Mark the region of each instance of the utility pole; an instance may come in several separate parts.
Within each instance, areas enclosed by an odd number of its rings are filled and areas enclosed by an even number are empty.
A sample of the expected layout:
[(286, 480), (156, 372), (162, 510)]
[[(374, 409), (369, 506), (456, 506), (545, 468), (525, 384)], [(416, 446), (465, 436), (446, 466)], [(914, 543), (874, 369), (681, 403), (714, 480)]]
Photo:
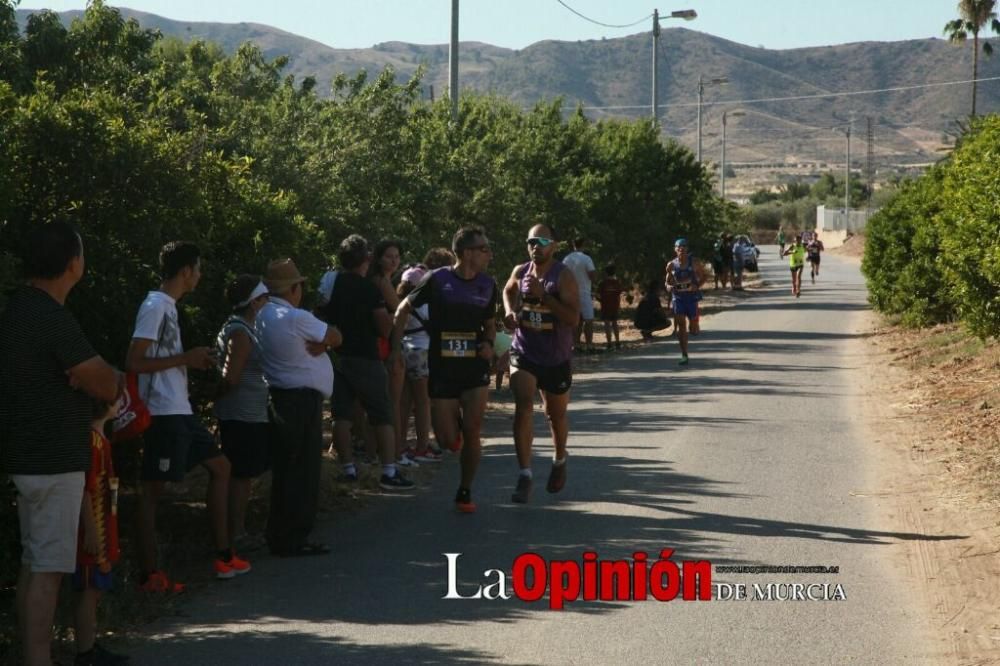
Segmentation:
[(720, 195), (723, 201), (725, 201), (726, 161), (726, 142), (727, 112), (724, 110), (722, 117), (722, 151), (720, 169)]
[(457, 124), (458, 120), (459, 72), (459, 0), (452, 0), (451, 21), (451, 31), (449, 57), (449, 95), (451, 106), (451, 118), (452, 122)]
[(658, 43), (660, 34), (660, 30), (658, 9), (654, 9), (653, 18), (653, 37), (652, 60), (652, 122), (655, 129), (658, 124), (658, 118), (657, 114), (658, 106)]
[(720, 85), (728, 83), (728, 77), (723, 77), (713, 78), (707, 81), (704, 80), (703, 76), (700, 73), (698, 83), (697, 127), (697, 160), (701, 165), (702, 159), (702, 114), (703, 94), (705, 85)]
[(874, 163), (874, 126), (872, 116), (867, 116), (867, 140), (866, 173), (867, 193), (866, 202), (866, 214), (865, 218), (867, 222), (871, 214), (871, 205), (874, 186), (874, 176), (875, 172)]
[(699, 73), (698, 88), (697, 123), (697, 160), (700, 166), (702, 162), (702, 106), (704, 86), (703, 76)]
[(850, 196), (850, 148), (852, 124), (848, 124), (846, 132), (847, 141), (846, 148), (845, 182), (845, 224), (849, 224)]
[(726, 173), (726, 148), (727, 126), (727, 116), (738, 117), (746, 115), (744, 111), (734, 111), (732, 112), (724, 111), (722, 115), (722, 149), (720, 171), (720, 197), (725, 201)]

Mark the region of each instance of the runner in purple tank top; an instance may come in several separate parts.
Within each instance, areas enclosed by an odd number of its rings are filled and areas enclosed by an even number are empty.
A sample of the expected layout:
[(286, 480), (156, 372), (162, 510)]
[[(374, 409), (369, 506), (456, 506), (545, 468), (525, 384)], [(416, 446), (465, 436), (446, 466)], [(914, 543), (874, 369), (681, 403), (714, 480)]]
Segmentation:
[(572, 272), (553, 257), (557, 245), (552, 228), (540, 223), (531, 228), (527, 242), (531, 261), (514, 269), (504, 289), (505, 323), (515, 334), (511, 349), (511, 385), (515, 398), (514, 438), (520, 472), (512, 501), (518, 503), (528, 503), (532, 487), (531, 459), (532, 455), (534, 395), (540, 389), (555, 448), (554, 460), (547, 485), (547, 492), (558, 493), (565, 485), (568, 430), (567, 410), (572, 379), (571, 362), (574, 333), (580, 314), (578, 286)]

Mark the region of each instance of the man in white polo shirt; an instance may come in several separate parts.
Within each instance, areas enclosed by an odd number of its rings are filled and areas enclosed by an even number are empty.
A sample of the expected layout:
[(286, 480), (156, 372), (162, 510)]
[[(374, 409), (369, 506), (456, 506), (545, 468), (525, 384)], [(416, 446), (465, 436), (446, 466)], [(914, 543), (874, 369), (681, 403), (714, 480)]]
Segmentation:
[(273, 554), (286, 557), (327, 554), (330, 549), (324, 544), (307, 540), (314, 526), (317, 508), (322, 454), (322, 402), (331, 395), (334, 379), (332, 364), (324, 349), (339, 346), (343, 340), (339, 331), (301, 308), (305, 280), (291, 259), (271, 261), (264, 280), (271, 298), (258, 314), (256, 323), (262, 351), (261, 362), (271, 397), (274, 455), (272, 471), (271, 502), (267, 530), (268, 547)]
[(593, 344), (593, 328), (594, 310), (591, 289), (596, 273), (596, 268), (592, 258), (585, 253), (586, 239), (578, 237), (573, 240), (574, 251), (566, 256), (562, 261), (573, 273), (578, 287), (581, 319), (575, 333), (575, 344), (577, 351), (581, 349), (581, 334), (583, 335), (586, 346), (582, 348), (584, 352), (597, 351)]

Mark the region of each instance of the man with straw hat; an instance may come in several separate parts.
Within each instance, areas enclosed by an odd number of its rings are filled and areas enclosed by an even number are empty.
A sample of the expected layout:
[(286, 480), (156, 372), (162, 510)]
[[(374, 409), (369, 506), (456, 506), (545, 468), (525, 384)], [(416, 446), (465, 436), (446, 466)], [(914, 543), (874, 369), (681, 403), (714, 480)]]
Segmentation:
[(268, 546), (273, 554), (284, 557), (327, 554), (330, 549), (324, 544), (307, 540), (314, 526), (318, 502), (322, 448), (322, 402), (331, 395), (333, 384), (333, 368), (324, 348), (340, 346), (342, 339), (340, 332), (301, 308), (305, 279), (290, 258), (269, 262), (264, 281), (269, 293), (269, 301), (258, 314), (256, 324), (261, 347), (261, 361), (273, 406), (274, 450), (272, 473), (271, 503), (267, 529)]

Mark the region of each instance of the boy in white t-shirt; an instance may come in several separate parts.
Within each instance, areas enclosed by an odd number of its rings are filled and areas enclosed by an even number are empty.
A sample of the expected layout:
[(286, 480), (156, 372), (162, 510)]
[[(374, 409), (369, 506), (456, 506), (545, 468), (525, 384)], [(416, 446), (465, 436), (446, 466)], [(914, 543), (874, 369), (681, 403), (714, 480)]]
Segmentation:
[(217, 555), (213, 563), (215, 575), (219, 578), (230, 578), (250, 571), (250, 564), (235, 554), (230, 546), (227, 523), (227, 502), (230, 464), (218, 447), (213, 436), (193, 413), (188, 394), (187, 368), (208, 369), (217, 365), (212, 348), (202, 346), (183, 351), (176, 302), (196, 288), (201, 276), (199, 249), (193, 244), (179, 241), (166, 244), (160, 254), (161, 283), (158, 290), (150, 291), (139, 309), (126, 363), (128, 371), (139, 373), (139, 392), (151, 414), (151, 425), (145, 433), (141, 474), (140, 535), (141, 590), (153, 592), (180, 592), (184, 585), (172, 582), (156, 565), (156, 508), (166, 483), (181, 481), (189, 470), (200, 463), (210, 474), (207, 500)]

